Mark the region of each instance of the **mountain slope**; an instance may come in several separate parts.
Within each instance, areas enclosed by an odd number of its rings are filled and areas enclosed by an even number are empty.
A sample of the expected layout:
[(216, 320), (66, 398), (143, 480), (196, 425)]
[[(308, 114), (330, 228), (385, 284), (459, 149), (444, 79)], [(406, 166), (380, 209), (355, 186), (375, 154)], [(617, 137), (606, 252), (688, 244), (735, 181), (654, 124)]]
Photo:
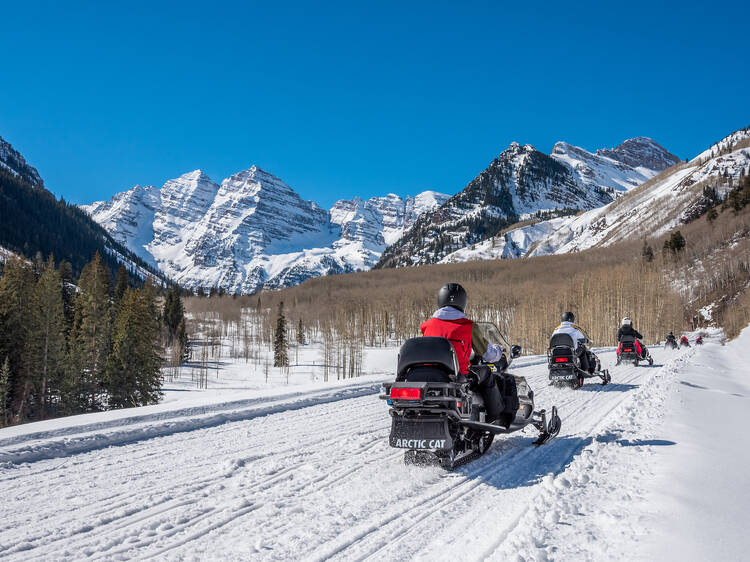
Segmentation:
[(677, 164), (642, 186), (606, 207), (596, 209), (568, 219), (562, 223), (551, 233), (541, 238), (536, 245), (527, 255), (531, 256), (578, 251), (597, 246), (607, 246), (623, 240), (640, 240), (646, 237), (661, 236), (689, 219), (694, 208), (704, 203), (703, 187), (715, 188), (720, 199), (744, 176), (750, 175), (750, 127), (733, 133), (689, 162)]
[(595, 209), (611, 202), (618, 196), (648, 180), (677, 158), (650, 139), (640, 138), (627, 141), (615, 149), (594, 154), (563, 142), (557, 143), (549, 156), (530, 146), (513, 143), (464, 189), (439, 208), (422, 216), (414, 227), (384, 253), (377, 267), (415, 265), (440, 261), (453, 252), (492, 238), (504, 228), (526, 216), (552, 210), (556, 215), (566, 211)]
[[(530, 224), (508, 229), (499, 235), (470, 247), (459, 249), (444, 256), (441, 261), (445, 263), (475, 260), (526, 257), (574, 252), (627, 240), (641, 244), (644, 238), (662, 236), (679, 225), (690, 220), (706, 208), (706, 197), (702, 190), (707, 187), (713, 189), (719, 199), (723, 199), (731, 188), (735, 187), (743, 176), (750, 176), (750, 127), (734, 132), (688, 162), (678, 162), (635, 189), (629, 191), (610, 204), (572, 216), (550, 220), (537, 220)], [(652, 155), (656, 162), (664, 165), (667, 161), (660, 154)]]
[(11, 146), (0, 138), (3, 165), (0, 169), (0, 246), (6, 250), (0, 254), (0, 261), (11, 252), (32, 257), (39, 251), (45, 259), (51, 252), (57, 262), (64, 260), (71, 263), (74, 275), (78, 275), (85, 264), (98, 252), (110, 269), (116, 269), (120, 263), (125, 263), (133, 274), (142, 278), (150, 274), (163, 277), (126, 248), (121, 245), (103, 228), (77, 207), (58, 199), (47, 190), (35, 169), (27, 164), (22, 156), (13, 150)]
[(32, 186), (43, 188), (44, 184), (36, 169), (28, 164), (22, 155), (18, 152), (6, 141), (0, 136), (0, 170), (5, 170), (15, 177), (25, 181)]
[(161, 188), (137, 186), (114, 196), (110, 201), (97, 202), (82, 207), (121, 243), (187, 287), (220, 287), (231, 293), (251, 293), (263, 288), (277, 288), (299, 283), (311, 277), (370, 269), (387, 246), (413, 224), (419, 214), (444, 202), (448, 196), (429, 191), (404, 199), (394, 194), (368, 199), (339, 200), (328, 212), (313, 202), (302, 200), (294, 190), (277, 177), (254, 166), (225, 179), (219, 186), (198, 169), (166, 183)]

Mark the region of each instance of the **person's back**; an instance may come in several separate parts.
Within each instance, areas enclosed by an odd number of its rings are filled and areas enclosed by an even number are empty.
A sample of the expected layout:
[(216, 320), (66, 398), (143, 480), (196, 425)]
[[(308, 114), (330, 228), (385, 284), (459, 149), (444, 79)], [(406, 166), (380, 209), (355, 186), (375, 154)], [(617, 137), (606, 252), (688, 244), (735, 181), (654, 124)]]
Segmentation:
[[(639, 357), (646, 359), (649, 357), (648, 351), (646, 347), (642, 342), (643, 337), (633, 326), (632, 320), (627, 316), (622, 319), (620, 328), (618, 330), (617, 337), (618, 343), (621, 343), (624, 336), (628, 336), (633, 338), (635, 343), (637, 353)], [(618, 355), (620, 352), (620, 347), (618, 344)]]
[(451, 306), (445, 306), (439, 308), (431, 318), (421, 324), (420, 329), (424, 336), (444, 337), (453, 343), (459, 363), (459, 369), (462, 374), (468, 373), (472, 346), (471, 338), (473, 322), (467, 318), (462, 311)]
[(585, 344), (588, 343), (588, 339), (581, 327), (575, 324), (575, 317), (572, 312), (564, 312), (561, 318), (561, 324), (554, 330), (553, 335), (558, 334), (565, 334), (570, 336), (574, 343), (576, 356), (578, 356), (581, 364), (581, 369), (585, 371), (593, 372), (594, 366), (591, 358)]
[(617, 338), (618, 342), (621, 342), (623, 336), (630, 336), (638, 340), (640, 340), (644, 337), (633, 327), (632, 322), (629, 317), (624, 317), (621, 323), (621, 327), (618, 329)]
[(584, 344), (588, 341), (586, 336), (582, 329), (574, 323), (574, 318), (571, 320), (563, 320), (559, 326), (554, 330), (553, 335), (558, 334), (567, 334), (572, 338), (576, 347)]

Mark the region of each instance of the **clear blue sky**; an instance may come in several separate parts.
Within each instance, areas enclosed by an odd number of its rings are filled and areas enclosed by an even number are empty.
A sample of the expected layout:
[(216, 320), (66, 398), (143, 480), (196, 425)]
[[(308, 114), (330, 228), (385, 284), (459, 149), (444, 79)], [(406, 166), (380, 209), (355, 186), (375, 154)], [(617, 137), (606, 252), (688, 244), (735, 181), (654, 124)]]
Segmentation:
[(303, 196), (327, 206), (339, 198), (434, 189), (455, 194), (514, 139), (549, 153), (555, 141), (564, 140), (590, 149), (613, 146), (632, 136), (648, 135), (682, 158), (693, 155), (730, 132), (750, 123), (750, 2), (594, 2), (282, 2), (40, 2), (3, 2), (0, 14), (0, 133), (36, 165), (50, 190), (77, 204), (106, 198), (137, 183), (161, 185), (165, 180), (200, 167), (217, 181), (254, 163), (284, 179)]

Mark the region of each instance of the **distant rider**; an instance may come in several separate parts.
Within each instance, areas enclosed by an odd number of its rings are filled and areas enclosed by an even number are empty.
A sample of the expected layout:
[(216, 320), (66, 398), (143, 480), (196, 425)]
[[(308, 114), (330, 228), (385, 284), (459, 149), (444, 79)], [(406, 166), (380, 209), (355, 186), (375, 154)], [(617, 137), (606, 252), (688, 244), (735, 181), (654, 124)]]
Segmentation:
[(575, 324), (575, 317), (573, 313), (568, 311), (564, 313), (561, 318), (561, 323), (552, 334), (568, 334), (572, 339), (576, 347), (575, 351), (581, 363), (581, 369), (592, 374), (596, 371), (596, 360), (585, 346), (589, 341), (583, 330)]
[(646, 358), (648, 354), (646, 346), (642, 342), (643, 336), (632, 326), (632, 320), (628, 317), (624, 317), (621, 322), (621, 326), (618, 330), (617, 337), (618, 344), (622, 341), (622, 336), (630, 336), (634, 338), (638, 355), (642, 358)]
[[(459, 283), (448, 283), (442, 287), (438, 293), (438, 309), (431, 318), (421, 324), (420, 328), (423, 336), (434, 337), (443, 337), (452, 342), (457, 355), (460, 374), (467, 375), (476, 380), (475, 384), (484, 399), (488, 421), (494, 421), (498, 419), (504, 407), (502, 397), (498, 388), (496, 378), (487, 366), (470, 367), (472, 355), (472, 335), (476, 328), (473, 322), (467, 318), (464, 312), (467, 302), (467, 293)], [(500, 373), (508, 366), (507, 355), (508, 351), (499, 345), (490, 343), (481, 357), (484, 362), (495, 364)]]
[(670, 331), (666, 339), (666, 343), (671, 343), (676, 345), (676, 338), (674, 335), (672, 331)]

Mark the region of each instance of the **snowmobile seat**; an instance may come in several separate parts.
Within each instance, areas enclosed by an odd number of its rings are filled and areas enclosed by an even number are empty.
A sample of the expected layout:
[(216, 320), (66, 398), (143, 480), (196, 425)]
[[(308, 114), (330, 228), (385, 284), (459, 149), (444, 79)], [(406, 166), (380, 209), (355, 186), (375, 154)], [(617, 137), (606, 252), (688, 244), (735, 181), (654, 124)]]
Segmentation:
[(553, 335), (550, 341), (549, 348), (552, 349), (556, 347), (567, 347), (575, 350), (576, 346), (572, 337), (568, 334), (561, 333)]
[(418, 337), (407, 340), (402, 346), (399, 352), (397, 371), (397, 381), (402, 381), (408, 379), (413, 382), (448, 382), (459, 372), (457, 359), (453, 345), (448, 339), (440, 337)]

